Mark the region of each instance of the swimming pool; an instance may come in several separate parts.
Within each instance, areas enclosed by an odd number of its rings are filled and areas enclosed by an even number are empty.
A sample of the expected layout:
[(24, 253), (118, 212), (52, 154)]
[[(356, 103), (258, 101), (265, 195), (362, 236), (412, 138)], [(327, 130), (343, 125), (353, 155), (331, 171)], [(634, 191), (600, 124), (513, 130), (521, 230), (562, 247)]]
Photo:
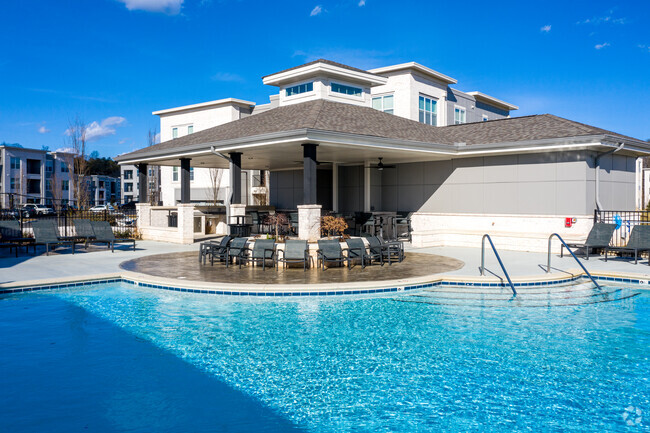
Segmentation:
[[(615, 301), (563, 306), (561, 290), (546, 307), (537, 301), (544, 298), (542, 288), (533, 303), (512, 302), (497, 293), (477, 296), (468, 291), (427, 291), (359, 297), (247, 298), (171, 292), (119, 283), (0, 296), (0, 333), (5, 341), (0, 356), (0, 430), (13, 431), (294, 431), (334, 432), (479, 431), (622, 431), (650, 431), (650, 294), (631, 288), (607, 287)], [(582, 301), (589, 300), (590, 287), (580, 287)]]

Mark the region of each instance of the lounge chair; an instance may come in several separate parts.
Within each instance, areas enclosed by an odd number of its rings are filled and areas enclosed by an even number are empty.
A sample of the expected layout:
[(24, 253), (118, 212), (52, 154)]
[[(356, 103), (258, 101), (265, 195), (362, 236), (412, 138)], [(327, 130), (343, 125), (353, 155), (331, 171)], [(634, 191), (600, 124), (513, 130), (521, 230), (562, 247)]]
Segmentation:
[(242, 255), (239, 265), (241, 266), (242, 262), (250, 262), (255, 264), (261, 261), (262, 265), (264, 271), (265, 269), (267, 259), (275, 262), (275, 239), (256, 239), (252, 249), (248, 248), (245, 248), (246, 253)]
[(73, 240), (61, 239), (59, 237), (55, 226), (50, 221), (40, 220), (36, 220), (31, 223), (35, 239), (35, 245), (45, 245), (46, 249), (46, 255), (49, 255), (50, 247), (55, 247), (61, 245), (70, 245), (73, 255), (75, 252), (75, 244)]
[(350, 268), (352, 261), (356, 259), (361, 261), (362, 268), (365, 268), (366, 264), (366, 260), (370, 260), (367, 253), (365, 244), (361, 238), (351, 238), (346, 240), (347, 248), (346, 248), (348, 260), (348, 268)]
[(309, 267), (309, 248), (306, 240), (286, 240), (285, 243), (284, 249), (278, 250), (276, 254), (276, 270), (279, 266), (279, 262), (283, 262), (284, 266), (291, 263), (302, 263), (304, 271)]
[(396, 239), (407, 239), (410, 243), (412, 230), (411, 223), (411, 219), (414, 212), (403, 213), (399, 213), (393, 220), (393, 234)]
[(86, 219), (74, 219), (73, 224), (75, 228), (75, 236), (69, 239), (75, 241), (82, 240), (85, 244), (86, 249), (89, 243), (96, 239), (96, 235), (95, 234), (90, 220)]
[[(589, 259), (589, 253), (591, 248), (599, 248), (603, 249), (608, 247), (616, 226), (615, 224), (603, 223), (595, 223), (592, 228), (585, 242), (581, 244), (579, 243), (566, 244), (571, 248), (578, 248), (585, 250), (586, 261)], [(564, 246), (562, 243), (561, 248), (561, 257), (563, 257), (563, 252)]]
[[(605, 261), (607, 261), (608, 255), (608, 251), (625, 252), (634, 252), (635, 264), (638, 264), (638, 256), (639, 252), (650, 251), (650, 225), (635, 225), (632, 230), (627, 245), (624, 247), (605, 247)], [(648, 263), (650, 266), (650, 257)]]
[(246, 251), (246, 244), (249, 238), (245, 237), (236, 237), (231, 241), (226, 250), (226, 255), (225, 257), (226, 265), (228, 268), (232, 258), (235, 258), (237, 263), (238, 261), (241, 266), (241, 261)]
[(110, 225), (109, 221), (90, 221), (95, 237), (95, 239), (91, 242), (96, 243), (106, 243), (109, 248), (110, 246), (111, 252), (114, 252), (114, 245), (122, 243), (133, 243), (133, 251), (135, 251), (136, 243), (134, 239), (120, 239), (116, 238)]
[(319, 260), (321, 264), (322, 270), (325, 270), (325, 262), (334, 262), (342, 264), (349, 260), (343, 253), (339, 240), (318, 240), (317, 261), (317, 266)]
[(381, 236), (377, 236), (382, 245), (387, 248), (389, 254), (391, 259), (395, 259), (399, 262), (403, 261), (405, 256), (404, 247), (404, 242), (399, 240), (391, 241), (385, 241)]
[(27, 252), (30, 245), (35, 249), (34, 239), (29, 237), (24, 237), (20, 226), (20, 222), (16, 220), (6, 220), (4, 221), (0, 221), (0, 241), (5, 247), (9, 247), (11, 253), (12, 245), (16, 245), (16, 257), (18, 253), (17, 247), (21, 246), (25, 246)]

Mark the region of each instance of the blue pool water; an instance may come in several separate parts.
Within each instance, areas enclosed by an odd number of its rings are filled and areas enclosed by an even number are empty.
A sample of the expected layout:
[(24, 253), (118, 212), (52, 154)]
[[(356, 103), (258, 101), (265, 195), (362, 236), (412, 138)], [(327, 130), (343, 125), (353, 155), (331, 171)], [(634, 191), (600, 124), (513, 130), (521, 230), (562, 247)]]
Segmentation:
[[(311, 431), (315, 432), (556, 431), (650, 431), (650, 295), (646, 292), (630, 298), (631, 289), (617, 290), (620, 301), (530, 308), (525, 304), (457, 294), (453, 296), (399, 294), (379, 297), (359, 297), (258, 299), (186, 294), (116, 284), (0, 296), (0, 432), (126, 431), (131, 432), (201, 431), (256, 432)], [(590, 299), (588, 290), (579, 298)]]

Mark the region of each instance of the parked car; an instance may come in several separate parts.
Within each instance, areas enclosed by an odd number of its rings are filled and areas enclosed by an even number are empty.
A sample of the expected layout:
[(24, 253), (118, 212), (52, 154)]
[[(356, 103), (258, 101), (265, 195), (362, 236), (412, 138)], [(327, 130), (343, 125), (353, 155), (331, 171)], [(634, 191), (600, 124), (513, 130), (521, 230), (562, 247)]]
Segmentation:
[(90, 212), (104, 212), (108, 211), (110, 213), (114, 213), (116, 210), (112, 205), (108, 204), (104, 205), (96, 205), (89, 209)]
[(28, 204), (23, 205), (23, 213), (24, 217), (26, 212), (29, 217), (37, 215), (54, 215), (55, 213), (54, 209), (38, 204)]
[(8, 220), (17, 219), (21, 216), (19, 210), (13, 209), (0, 209), (0, 219), (4, 220)]
[(120, 209), (124, 211), (133, 211), (136, 209), (135, 204), (136, 206), (136, 202), (135, 201), (131, 201), (127, 203), (120, 206)]

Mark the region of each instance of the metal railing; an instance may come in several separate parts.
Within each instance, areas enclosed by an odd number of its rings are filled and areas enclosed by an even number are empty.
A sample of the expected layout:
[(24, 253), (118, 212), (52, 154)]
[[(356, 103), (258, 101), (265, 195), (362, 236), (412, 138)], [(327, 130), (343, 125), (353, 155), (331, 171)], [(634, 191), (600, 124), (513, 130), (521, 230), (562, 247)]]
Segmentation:
[(548, 243), (548, 247), (547, 268), (546, 272), (550, 274), (551, 266), (551, 245), (553, 236), (557, 237), (564, 246), (579, 265), (599, 290), (602, 290), (601, 286), (598, 283), (589, 272), (583, 264), (582, 264), (559, 234), (554, 233), (549, 236)]
[(629, 236), (634, 226), (639, 225), (650, 225), (650, 211), (628, 211), (606, 210), (594, 210), (594, 223), (610, 223), (617, 224), (618, 228), (614, 232), (611, 242), (611, 245), (617, 247), (625, 247), (629, 239)]
[(490, 234), (484, 234), (482, 239), (481, 252), (481, 263), (480, 270), (481, 276), (484, 276), (485, 266), (484, 264), (485, 260), (485, 239), (487, 238), (496, 257), (501, 268), (504, 273), (511, 288), (514, 296), (517, 296), (517, 293), (509, 275), (489, 235)]

